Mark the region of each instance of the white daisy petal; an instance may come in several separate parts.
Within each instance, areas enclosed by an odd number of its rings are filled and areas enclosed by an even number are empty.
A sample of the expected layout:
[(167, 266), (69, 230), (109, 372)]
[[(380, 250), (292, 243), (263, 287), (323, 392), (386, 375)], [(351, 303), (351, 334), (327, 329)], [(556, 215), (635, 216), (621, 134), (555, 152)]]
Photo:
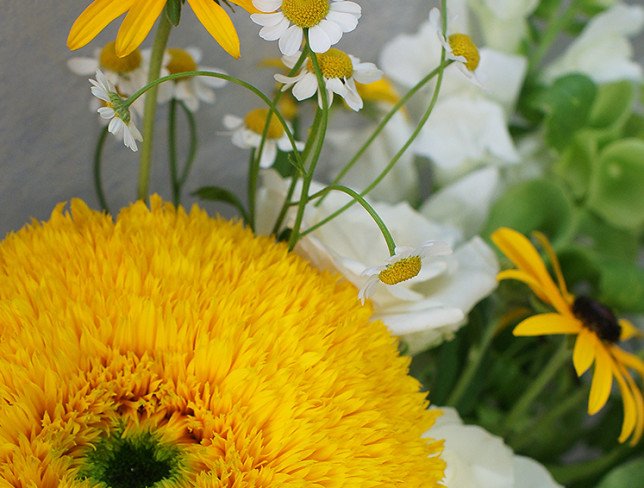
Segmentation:
[(278, 24), (286, 17), (280, 12), (279, 13), (263, 14), (251, 14), (251, 20), (255, 23), (261, 26), (274, 26)]
[(336, 11), (331, 10), (327, 16), (327, 20), (337, 23), (344, 33), (347, 33), (352, 31), (356, 28), (358, 23), (358, 19), (355, 15), (348, 13)]
[(382, 78), (382, 71), (377, 68), (375, 64), (371, 63), (359, 63), (358, 66), (354, 65), (354, 73), (353, 78), (360, 83), (371, 83), (376, 81)]
[(274, 140), (266, 140), (259, 163), (261, 168), (268, 168), (272, 166), (276, 158), (277, 154), (277, 149), (276, 144)]
[(303, 29), (297, 26), (291, 25), (286, 31), (279, 39), (278, 45), (281, 52), (285, 55), (292, 55), (299, 51), (301, 47), (303, 38)]
[(272, 41), (280, 39), (283, 34), (289, 29), (290, 23), (287, 18), (283, 18), (278, 24), (271, 26), (266, 26), (261, 29), (258, 35), (265, 40)]
[(228, 129), (236, 129), (242, 126), (243, 124), (243, 119), (233, 115), (228, 114), (224, 116), (223, 121), (224, 126)]
[(332, 44), (330, 37), (325, 30), (321, 25), (317, 25), (310, 28), (308, 37), (310, 45), (312, 51), (316, 53), (324, 53), (329, 50)]
[(295, 84), (292, 91), (293, 95), (297, 100), (301, 101), (309, 98), (314, 95), (318, 88), (317, 80), (314, 74), (308, 72), (302, 79)]
[(99, 107), (97, 111), (101, 117), (101, 118), (106, 119), (112, 119), (115, 115), (115, 113), (113, 109), (109, 107)]
[(70, 70), (77, 75), (81, 75), (85, 76), (94, 74), (99, 66), (98, 59), (94, 58), (79, 57), (75, 58), (72, 58), (67, 61), (67, 65)]
[(334, 0), (330, 5), (330, 10), (335, 11), (353, 14), (359, 18), (361, 15), (361, 6), (354, 2), (338, 0)]
[(337, 23), (332, 22), (325, 19), (320, 22), (319, 27), (324, 30), (324, 31), (331, 41), (331, 45), (337, 44), (341, 38), (343, 33), (342, 30)]
[(272, 12), (276, 10), (282, 6), (283, 0), (253, 0), (253, 5), (259, 10), (263, 12)]

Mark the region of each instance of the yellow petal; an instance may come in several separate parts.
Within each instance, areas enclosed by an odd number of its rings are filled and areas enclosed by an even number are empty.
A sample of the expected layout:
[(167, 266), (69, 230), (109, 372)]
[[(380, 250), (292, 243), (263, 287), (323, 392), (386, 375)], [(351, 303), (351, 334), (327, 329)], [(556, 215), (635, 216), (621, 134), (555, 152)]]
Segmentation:
[(575, 343), (573, 355), (573, 362), (576, 372), (579, 377), (583, 375), (593, 363), (595, 356), (595, 351), (597, 344), (597, 336), (591, 331), (582, 327), (582, 329), (579, 333)]
[(538, 252), (529, 240), (522, 234), (512, 229), (503, 227), (496, 230), (491, 237), (493, 241), (497, 246), (506, 256), (519, 270), (523, 271), (539, 284), (543, 294), (547, 297), (547, 301), (560, 313), (565, 313), (570, 307), (558, 289), (548, 272)]
[(550, 260), (558, 282), (559, 288), (563, 296), (568, 300), (572, 300), (572, 298), (568, 291), (558, 258), (552, 246), (546, 236), (542, 232), (534, 231), (534, 236), (547, 254)]
[(625, 341), (631, 338), (636, 337), (642, 337), (642, 332), (635, 326), (629, 321), (625, 319), (620, 319), (619, 321), (620, 329), (621, 327), (620, 341)]
[(118, 56), (122, 57), (128, 55), (137, 48), (144, 41), (166, 4), (166, 0), (137, 0), (130, 9), (121, 26), (117, 35), (115, 49)]
[(246, 11), (252, 14), (255, 13), (262, 13), (262, 12), (255, 8), (252, 2), (252, 0), (229, 0), (231, 4), (232, 3), (238, 5), (245, 9)]
[(95, 0), (87, 7), (75, 21), (70, 30), (67, 41), (68, 49), (75, 50), (84, 46), (92, 40), (110, 23), (115, 19), (130, 9), (134, 0)]
[(611, 351), (613, 355), (618, 361), (621, 364), (627, 367), (636, 371), (640, 376), (640, 377), (644, 378), (644, 361), (636, 355), (629, 353), (623, 350), (617, 346), (612, 346)]
[(240, 48), (239, 39), (234, 26), (230, 18), (223, 8), (211, 0), (187, 0), (199, 20), (215, 40), (232, 56), (236, 58), (240, 57)]
[(644, 402), (641, 394), (637, 386), (628, 373), (618, 362), (613, 362), (613, 373), (618, 383), (622, 397), (624, 412), (624, 417), (621, 432), (618, 440), (622, 444), (633, 432), (633, 437), (631, 441), (631, 445), (635, 445), (641, 437), (644, 429)]
[(512, 333), (516, 336), (532, 336), (556, 334), (575, 334), (579, 333), (582, 326), (576, 321), (556, 313), (546, 313), (532, 316), (518, 324)]
[(599, 411), (606, 403), (610, 395), (612, 384), (614, 364), (607, 351), (601, 347), (597, 347), (595, 353), (595, 364), (588, 405), (588, 414), (593, 415)]

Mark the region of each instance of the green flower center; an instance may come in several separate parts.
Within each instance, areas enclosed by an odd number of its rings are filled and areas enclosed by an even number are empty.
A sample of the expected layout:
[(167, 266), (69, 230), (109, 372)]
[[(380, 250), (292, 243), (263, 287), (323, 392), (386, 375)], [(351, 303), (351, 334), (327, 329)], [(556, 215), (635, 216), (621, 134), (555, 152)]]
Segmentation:
[(410, 279), (418, 275), (421, 269), (421, 258), (418, 256), (412, 256), (403, 258), (396, 262), (389, 265), (379, 273), (379, 278), (381, 282), (389, 285), (393, 285)]
[(456, 56), (463, 56), (466, 60), (465, 65), (469, 71), (475, 71), (478, 66), (480, 59), (480, 55), (477, 47), (471, 38), (471, 37), (465, 34), (456, 33), (449, 36), (448, 39), (449, 44), (452, 49), (452, 53)]
[(85, 464), (79, 472), (79, 478), (101, 483), (110, 488), (151, 488), (161, 481), (177, 480), (179, 463), (179, 452), (177, 448), (161, 445), (155, 436), (150, 433), (146, 433), (137, 436), (125, 438), (118, 434), (102, 439), (87, 455)]
[(118, 73), (128, 73), (140, 67), (142, 62), (142, 57), (138, 49), (123, 57), (117, 56), (115, 49), (115, 42), (113, 41), (105, 45), (101, 51), (99, 59), (99, 64), (103, 69)]
[(282, 12), (287, 19), (297, 26), (304, 28), (309, 28), (318, 24), (325, 18), (329, 11), (329, 0), (284, 0), (282, 4)]
[[(330, 48), (327, 52), (315, 55), (317, 56), (318, 63), (323, 76), (328, 79), (335, 78), (350, 78), (353, 74), (353, 65), (350, 57), (344, 52), (335, 48)], [(311, 60), (308, 60), (307, 69), (311, 72), (315, 72)]]

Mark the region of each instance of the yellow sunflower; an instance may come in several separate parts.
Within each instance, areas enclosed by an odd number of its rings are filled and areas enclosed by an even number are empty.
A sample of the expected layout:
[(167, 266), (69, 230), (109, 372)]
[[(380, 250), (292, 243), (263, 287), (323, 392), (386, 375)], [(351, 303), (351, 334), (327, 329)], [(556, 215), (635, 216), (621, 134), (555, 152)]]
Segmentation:
[(537, 250), (525, 236), (509, 228), (500, 228), (492, 234), (492, 240), (517, 268), (499, 272), (498, 279), (515, 279), (527, 284), (540, 300), (554, 308), (554, 312), (537, 314), (520, 322), (512, 333), (517, 336), (535, 336), (553, 334), (573, 334), (577, 336), (573, 352), (573, 362), (577, 375), (581, 376), (595, 363), (587, 412), (592, 415), (598, 412), (606, 403), (610, 395), (614, 378), (617, 382), (623, 398), (624, 418), (619, 439), (622, 443), (631, 436), (631, 444), (635, 445), (641, 438), (644, 428), (644, 404), (642, 392), (631, 374), (630, 369), (644, 378), (644, 363), (640, 358), (621, 349), (617, 344), (640, 333), (628, 320), (616, 318), (610, 308), (586, 296), (573, 296), (568, 290), (555, 253), (546, 237), (540, 233), (533, 234), (550, 258), (557, 281), (556, 285)]
[[(118, 56), (126, 56), (136, 49), (144, 40), (166, 5), (167, 0), (94, 0), (81, 14), (73, 24), (68, 37), (67, 44), (70, 49), (75, 50), (84, 46), (92, 40), (110, 23), (123, 14), (127, 14), (118, 32), (116, 40), (116, 51)], [(239, 57), (240, 53), (239, 39), (231, 19), (223, 8), (214, 0), (187, 0), (200, 22), (219, 44), (232, 56)], [(256, 12), (251, 0), (227, 0), (251, 12)]]
[(256, 237), (240, 224), (212, 218), (196, 207), (188, 213), (152, 197), (150, 210), (141, 201), (122, 211), (116, 221), (76, 200), (67, 213), (60, 204), (46, 223), (34, 223), (0, 242), (0, 478), (7, 486), (132, 488), (213, 487), (437, 487), (445, 466), (440, 458), (441, 442), (421, 438), (438, 414), (428, 411), (418, 383), (406, 374), (410, 359), (397, 355), (397, 342), (381, 323), (370, 323), (370, 311), (357, 304), (355, 288), (331, 274), (322, 274), (269, 238)]

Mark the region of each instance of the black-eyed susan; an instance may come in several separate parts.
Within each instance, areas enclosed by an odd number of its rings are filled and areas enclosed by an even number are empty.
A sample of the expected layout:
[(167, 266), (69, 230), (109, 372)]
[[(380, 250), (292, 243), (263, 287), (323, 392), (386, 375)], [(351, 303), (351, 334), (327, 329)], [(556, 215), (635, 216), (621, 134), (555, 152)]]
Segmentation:
[[(115, 47), (118, 56), (126, 56), (139, 47), (150, 31), (156, 20), (162, 12), (168, 0), (95, 0), (81, 13), (72, 26), (67, 41), (68, 47), (73, 50), (83, 47), (96, 37), (107, 25), (123, 14), (127, 14), (118, 32)], [(206, 29), (221, 46), (225, 50), (234, 57), (239, 57), (240, 53), (239, 39), (231, 19), (216, 0), (187, 0), (199, 20)], [(250, 12), (256, 12), (250, 0), (228, 0), (232, 3), (240, 6)]]
[(552, 264), (557, 283), (552, 278), (538, 252), (528, 238), (518, 232), (508, 228), (500, 228), (492, 234), (492, 240), (516, 267), (499, 273), (498, 279), (514, 279), (527, 284), (539, 299), (554, 308), (554, 312), (534, 315), (520, 322), (514, 330), (515, 336), (533, 336), (555, 334), (570, 334), (577, 335), (573, 353), (573, 362), (577, 375), (581, 376), (594, 364), (588, 407), (588, 413), (593, 416), (607, 403), (615, 379), (622, 394), (624, 415), (619, 441), (624, 442), (630, 437), (633, 445), (639, 441), (644, 430), (644, 403), (641, 389), (631, 374), (631, 370), (644, 377), (644, 362), (636, 356), (625, 351), (616, 344), (620, 341), (626, 340), (639, 333), (637, 329), (625, 319), (617, 319), (608, 307), (589, 297), (572, 295), (568, 290), (555, 253), (544, 234), (535, 233), (535, 237), (546, 252)]
[(188, 213), (152, 197), (150, 210), (141, 201), (122, 211), (116, 221), (76, 200), (68, 214), (60, 204), (45, 224), (36, 223), (8, 236), (0, 245), (0, 438), (0, 478), (7, 486), (70, 487), (340, 487), (439, 486), (445, 465), (438, 456), (442, 443), (421, 436), (435, 421), (415, 380), (405, 374), (410, 360), (397, 354), (397, 342), (380, 322), (370, 323), (370, 310), (355, 303), (355, 288), (331, 274), (322, 274), (269, 237), (258, 238), (238, 223), (212, 219), (196, 207)]

